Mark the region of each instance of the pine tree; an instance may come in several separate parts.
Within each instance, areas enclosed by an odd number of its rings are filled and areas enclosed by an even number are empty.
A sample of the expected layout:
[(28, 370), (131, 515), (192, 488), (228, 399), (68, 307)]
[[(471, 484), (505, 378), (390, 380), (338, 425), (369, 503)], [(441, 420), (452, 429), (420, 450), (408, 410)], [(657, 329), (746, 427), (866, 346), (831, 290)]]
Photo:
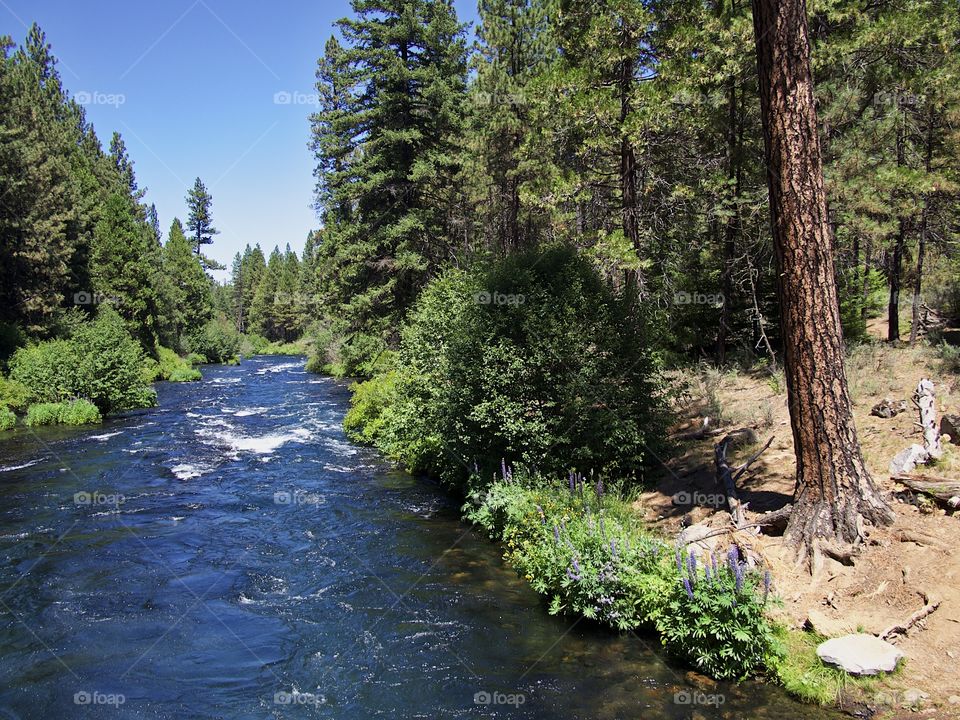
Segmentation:
[(173, 288), (174, 307), (176, 311), (175, 324), (177, 338), (181, 346), (186, 337), (203, 326), (212, 316), (212, 306), (211, 283), (186, 237), (180, 220), (176, 217), (171, 224), (166, 243), (163, 248), (163, 269)]
[(203, 246), (213, 244), (213, 237), (220, 232), (213, 226), (212, 213), (212, 198), (199, 177), (197, 177), (194, 185), (188, 192), (186, 200), (189, 212), (187, 228), (190, 231), (195, 253), (206, 269), (218, 268), (218, 264), (205, 257), (202, 251)]
[[(338, 22), (346, 47), (328, 43), (329, 56), (321, 60), (317, 83), (325, 103), (313, 119), (314, 147), (318, 154), (318, 200), (327, 222), (319, 252), (325, 293), (332, 304), (330, 312), (344, 320), (350, 333), (358, 331), (386, 341), (415, 296), (446, 253), (449, 231), (446, 209), (457, 168), (456, 145), (462, 124), (466, 66), (463, 30), (448, 0), (354, 0), (355, 17)], [(334, 147), (332, 158), (324, 153)]]
[(275, 305), (284, 263), (283, 257), (276, 246), (271, 254), (264, 271), (257, 285), (250, 308), (249, 321), (251, 328), (271, 341), (280, 340), (281, 336), (277, 317), (275, 313)]

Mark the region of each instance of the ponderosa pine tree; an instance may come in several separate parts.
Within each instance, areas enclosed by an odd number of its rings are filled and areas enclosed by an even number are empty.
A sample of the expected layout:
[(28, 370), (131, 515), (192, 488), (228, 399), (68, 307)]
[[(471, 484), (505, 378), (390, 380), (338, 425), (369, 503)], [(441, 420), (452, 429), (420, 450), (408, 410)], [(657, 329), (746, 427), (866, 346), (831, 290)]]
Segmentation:
[(855, 427), (844, 367), (844, 356), (831, 239), (812, 80), (805, 0), (752, 0), (774, 240), (777, 256), (786, 383), (797, 465), (794, 504), (785, 535), (816, 569), (823, 551), (835, 551), (835, 545), (861, 542), (864, 522), (887, 524), (893, 521), (893, 513), (874, 484), (864, 462)]
[(188, 192), (186, 200), (189, 213), (187, 225), (193, 245), (194, 252), (206, 269), (212, 269), (216, 264), (205, 257), (202, 251), (203, 246), (213, 244), (213, 237), (220, 232), (213, 226), (212, 211), (212, 197), (199, 177), (197, 177), (194, 185)]

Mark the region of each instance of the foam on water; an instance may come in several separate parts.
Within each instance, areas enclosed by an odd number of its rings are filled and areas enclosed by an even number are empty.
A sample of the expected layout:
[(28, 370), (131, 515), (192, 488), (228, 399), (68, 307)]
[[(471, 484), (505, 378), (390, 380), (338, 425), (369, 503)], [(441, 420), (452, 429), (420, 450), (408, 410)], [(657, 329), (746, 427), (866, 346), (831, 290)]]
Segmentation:
[(120, 435), (124, 432), (122, 431), (117, 431), (105, 433), (97, 435), (93, 435), (89, 436), (89, 439), (99, 441), (105, 441), (110, 438)]
[(13, 471), (30, 467), (40, 462), (45, 458), (42, 457), (23, 464), (17, 465), (6, 466), (0, 467), (0, 472), (4, 472)]

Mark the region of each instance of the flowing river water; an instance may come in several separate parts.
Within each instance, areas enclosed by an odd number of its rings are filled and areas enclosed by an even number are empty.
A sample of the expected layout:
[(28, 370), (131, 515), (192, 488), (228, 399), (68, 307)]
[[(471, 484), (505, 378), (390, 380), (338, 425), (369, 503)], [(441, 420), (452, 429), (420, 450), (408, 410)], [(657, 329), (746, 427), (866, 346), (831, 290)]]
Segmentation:
[(96, 428), (19, 428), (0, 437), (0, 717), (15, 720), (74, 718), (347, 718), (474, 718), (599, 719), (764, 718), (794, 720), (838, 717), (834, 713), (800, 705), (769, 684), (713, 685), (663, 661), (653, 639), (613, 633), (576, 619), (550, 617), (543, 602), (502, 562), (497, 546), (459, 521), (457, 503), (433, 485), (390, 468), (374, 451), (350, 444), (340, 429), (349, 394), (343, 383), (306, 374), (299, 358), (260, 357), (236, 367), (205, 367), (203, 382), (158, 385), (160, 407), (115, 418)]

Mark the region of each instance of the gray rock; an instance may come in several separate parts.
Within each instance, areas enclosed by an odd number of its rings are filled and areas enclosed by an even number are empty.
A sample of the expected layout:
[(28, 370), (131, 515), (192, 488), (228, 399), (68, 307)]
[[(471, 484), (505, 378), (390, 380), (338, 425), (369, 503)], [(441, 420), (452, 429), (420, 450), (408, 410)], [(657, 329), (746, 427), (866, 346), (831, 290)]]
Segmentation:
[(825, 663), (837, 666), (849, 673), (856, 675), (873, 675), (882, 672), (892, 672), (898, 663), (904, 656), (903, 652), (893, 645), (872, 635), (861, 633), (851, 634), (825, 641), (817, 647), (817, 655)]
[(903, 694), (903, 698), (902, 707), (909, 708), (919, 706), (929, 699), (929, 695), (926, 693), (918, 689), (908, 689)]
[(942, 416), (940, 426), (940, 435), (950, 435), (950, 442), (960, 446), (960, 415), (952, 414), (946, 414)]
[(889, 464), (889, 471), (891, 475), (907, 474), (913, 471), (917, 465), (924, 464), (929, 460), (929, 455), (925, 449), (919, 444), (914, 444), (897, 454)]

